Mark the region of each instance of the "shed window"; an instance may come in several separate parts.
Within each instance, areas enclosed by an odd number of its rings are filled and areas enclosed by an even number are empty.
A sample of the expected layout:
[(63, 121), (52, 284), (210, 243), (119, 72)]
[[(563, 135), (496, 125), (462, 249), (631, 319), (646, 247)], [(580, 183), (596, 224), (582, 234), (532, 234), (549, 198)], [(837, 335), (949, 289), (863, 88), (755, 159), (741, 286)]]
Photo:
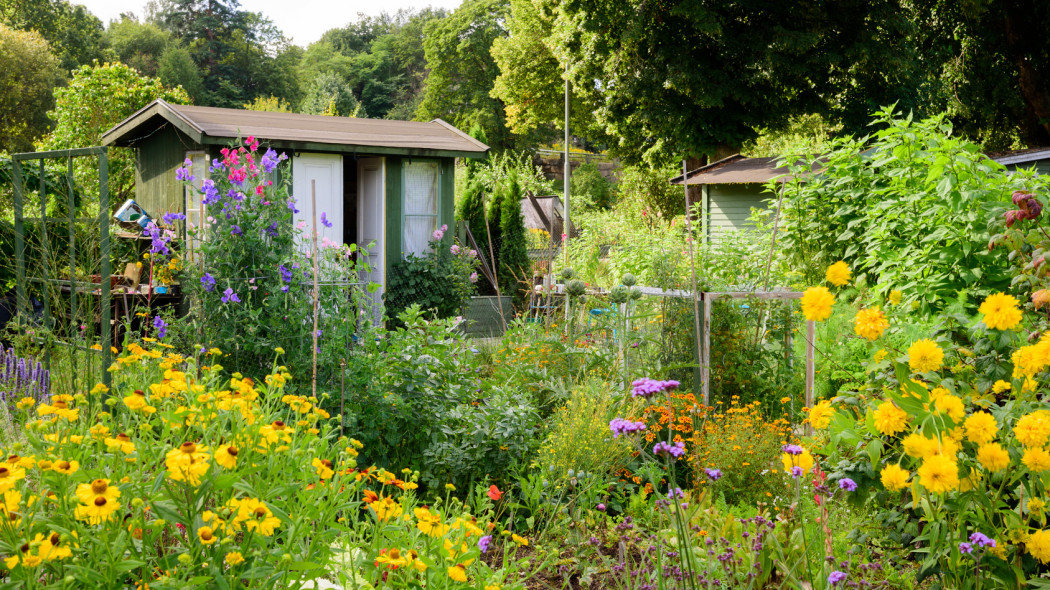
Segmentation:
[(425, 253), (433, 233), (437, 229), (439, 217), (439, 172), (438, 163), (433, 161), (418, 161), (404, 164), (403, 241), (402, 254), (406, 255), (410, 253), (417, 255)]
[[(191, 253), (198, 249), (200, 241), (201, 228), (206, 219), (206, 207), (202, 202), (203, 196), (200, 190), (185, 187), (184, 192), (187, 229), (191, 227), (197, 228), (197, 236), (188, 237), (187, 243)], [(195, 178), (191, 185), (199, 188), (207, 176), (207, 154), (202, 151), (188, 151), (185, 155), (192, 163), (190, 174)]]

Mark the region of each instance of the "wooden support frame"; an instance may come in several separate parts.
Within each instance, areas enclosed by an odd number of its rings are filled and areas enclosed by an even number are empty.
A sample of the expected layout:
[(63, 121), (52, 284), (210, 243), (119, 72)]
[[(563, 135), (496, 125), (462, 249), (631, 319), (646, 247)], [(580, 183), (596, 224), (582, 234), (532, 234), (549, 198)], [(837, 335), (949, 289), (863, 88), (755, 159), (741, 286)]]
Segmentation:
[[(715, 300), (719, 298), (731, 298), (738, 299), (751, 298), (769, 300), (788, 300), (801, 299), (804, 293), (793, 291), (757, 291), (753, 292), (735, 291), (725, 292), (700, 292), (700, 298), (703, 303), (702, 328), (702, 344), (700, 357), (703, 403), (709, 406), (710, 360), (710, 337), (711, 311)], [(805, 406), (812, 408), (814, 400), (815, 368), (815, 322), (806, 320), (805, 379)], [(807, 426), (807, 434), (811, 434), (810, 427)]]

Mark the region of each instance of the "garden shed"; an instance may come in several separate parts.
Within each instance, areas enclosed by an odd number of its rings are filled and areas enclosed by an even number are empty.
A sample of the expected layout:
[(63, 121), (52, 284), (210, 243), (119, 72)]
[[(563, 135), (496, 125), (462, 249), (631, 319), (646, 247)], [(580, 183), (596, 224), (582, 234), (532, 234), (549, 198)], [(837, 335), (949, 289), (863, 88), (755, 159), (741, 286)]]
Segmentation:
[(670, 180), (672, 184), (701, 185), (701, 205), (703, 213), (701, 224), (706, 242), (716, 242), (727, 232), (752, 228), (749, 220), (752, 208), (767, 208), (766, 202), (772, 195), (766, 191), (766, 183), (774, 179), (786, 179), (790, 176), (786, 168), (777, 166), (777, 158), (749, 158), (737, 154), (687, 172)]
[(1050, 174), (1050, 147), (1040, 147), (1027, 149), (992, 153), (987, 153), (988, 157), (1007, 167), (1010, 170), (1015, 170), (1020, 168), (1027, 169), (1035, 167), (1039, 174)]
[(191, 160), (197, 183), (207, 177), (211, 160), (221, 157), (219, 151), (239, 139), (254, 136), (262, 145), (287, 154), (291, 161), (291, 194), (296, 200), (296, 221), (312, 222), (311, 183), (316, 183), (317, 216), (325, 212), (332, 227), (318, 226), (320, 236), (336, 243), (372, 245), (367, 254), (372, 271), (371, 280), (384, 286), (390, 266), (408, 253), (423, 253), (434, 230), (444, 224), (454, 224), (454, 163), (456, 158), (484, 158), (489, 147), (440, 119), (426, 122), (363, 119), (169, 104), (157, 99), (103, 134), (102, 145), (134, 148), (136, 156), (135, 199), (155, 219), (168, 212), (184, 212), (191, 223), (207, 217), (198, 192), (185, 190), (175, 178), (175, 170), (187, 159)]

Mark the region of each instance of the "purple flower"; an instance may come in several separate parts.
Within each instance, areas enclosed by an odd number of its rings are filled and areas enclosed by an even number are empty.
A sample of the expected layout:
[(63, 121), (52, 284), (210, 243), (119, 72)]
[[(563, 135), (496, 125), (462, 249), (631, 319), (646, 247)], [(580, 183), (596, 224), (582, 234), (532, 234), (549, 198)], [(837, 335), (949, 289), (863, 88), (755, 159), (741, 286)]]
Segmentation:
[(969, 543), (965, 542), (961, 542), (959, 545), (959, 549), (960, 553), (965, 554), (971, 554), (973, 550), (973, 546)]
[(782, 451), (790, 455), (801, 455), (805, 450), (799, 445), (789, 444), (782, 447)]
[(221, 300), (224, 303), (230, 303), (228, 302), (238, 303), (241, 301), (235, 292), (233, 292), (232, 288), (227, 288), (224, 292), (224, 294)]
[(716, 469), (705, 468), (704, 472), (708, 477), (712, 481), (716, 481), (721, 478), (723, 474), (720, 470)]
[(217, 158), (212, 161), (209, 172), (223, 171), (225, 168), (223, 161)]
[(153, 325), (157, 330), (157, 337), (161, 339), (165, 338), (167, 334), (167, 325), (164, 321), (160, 315), (154, 317)]
[(609, 422), (609, 426), (615, 438), (621, 435), (625, 435), (643, 430), (645, 430), (646, 426), (643, 422), (634, 422), (619, 418), (615, 418)]
[(244, 194), (231, 188), (228, 191), (226, 196), (231, 200), (239, 202), (244, 200), (245, 196)]
[(329, 228), (331, 228), (333, 224), (327, 219), (326, 214), (325, 212), (322, 212), (320, 219), (323, 226)]
[(181, 213), (167, 213), (162, 216), (162, 220), (165, 225), (172, 225), (176, 221), (183, 220), (187, 219), (185, 215)]
[(796, 479), (800, 478), (804, 474), (804, 470), (799, 466), (794, 466), (791, 470), (792, 477)]
[(855, 491), (857, 489), (857, 485), (852, 479), (848, 478), (844, 478), (839, 481), (839, 488), (851, 492)]
[(643, 378), (632, 382), (632, 397), (638, 397), (649, 398), (658, 393), (675, 389), (681, 384), (677, 381), (671, 380), (665, 381), (655, 380), (647, 378)]
[(216, 282), (213, 276), (206, 272), (201, 278), (201, 282), (204, 289), (208, 292), (213, 292), (215, 288)]
[(274, 221), (271, 225), (264, 230), (270, 237), (275, 239), (279, 236), (278, 227), (278, 223)]
[(151, 238), (151, 244), (150, 253), (155, 254), (170, 255), (170, 250), (167, 245), (167, 239), (160, 228), (153, 221), (149, 221), (143, 233)]
[(606, 509), (606, 507), (604, 503), (600, 503), (596, 505), (596, 510), (604, 512)]
[(212, 179), (205, 179), (203, 182), (200, 190), (203, 193), (202, 204), (208, 206), (218, 202), (219, 198), (219, 193)]
[(183, 164), (183, 166), (176, 169), (176, 180), (191, 182), (196, 178), (190, 173), (190, 169), (192, 166), (192, 162), (190, 159), (186, 159)]
[(653, 453), (658, 456), (665, 454), (668, 454), (676, 458), (681, 457), (684, 453), (684, 442), (680, 441), (670, 445), (663, 441), (659, 441), (653, 448)]
[(268, 173), (272, 173), (279, 163), (287, 158), (287, 155), (283, 153), (279, 156), (272, 148), (268, 148), (261, 160), (261, 163), (264, 169)]
[(667, 495), (668, 499), (683, 498), (685, 493), (680, 488), (676, 487), (669, 490)]
[(480, 538), (478, 542), (478, 546), (481, 552), (481, 553), (485, 554), (492, 540), (492, 535), (485, 535)]
[(846, 573), (836, 570), (831, 573), (828, 577), (828, 583), (833, 586), (838, 584), (846, 579), (847, 575)]
[(241, 229), (238, 225), (232, 225), (230, 231), (231, 235), (238, 236), (242, 235), (243, 233)]
[(287, 203), (288, 208), (294, 213), (292, 214), (297, 214), (301, 211), (295, 207), (295, 200), (294, 198), (290, 198)]
[(989, 547), (994, 548), (996, 547), (996, 541), (979, 532), (972, 533), (969, 538), (970, 542), (981, 548), (985, 548)]

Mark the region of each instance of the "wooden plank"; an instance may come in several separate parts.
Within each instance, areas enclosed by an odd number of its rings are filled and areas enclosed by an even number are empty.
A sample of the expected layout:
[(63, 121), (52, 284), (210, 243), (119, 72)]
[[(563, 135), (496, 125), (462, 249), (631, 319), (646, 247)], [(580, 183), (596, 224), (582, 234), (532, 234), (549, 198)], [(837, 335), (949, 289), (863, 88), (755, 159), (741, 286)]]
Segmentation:
[[(815, 340), (815, 321), (807, 321), (806, 358), (805, 404), (807, 408), (813, 408), (814, 398), (815, 366), (814, 358)], [(813, 432), (812, 426), (807, 423), (806, 432), (807, 436), (812, 436)]]
[(710, 405), (709, 391), (710, 379), (710, 334), (711, 310), (713, 302), (713, 298), (709, 296), (711, 294), (705, 294), (703, 301), (704, 306), (702, 331), (703, 335), (703, 345), (701, 349), (701, 362), (702, 382), (703, 402), (705, 406)]

